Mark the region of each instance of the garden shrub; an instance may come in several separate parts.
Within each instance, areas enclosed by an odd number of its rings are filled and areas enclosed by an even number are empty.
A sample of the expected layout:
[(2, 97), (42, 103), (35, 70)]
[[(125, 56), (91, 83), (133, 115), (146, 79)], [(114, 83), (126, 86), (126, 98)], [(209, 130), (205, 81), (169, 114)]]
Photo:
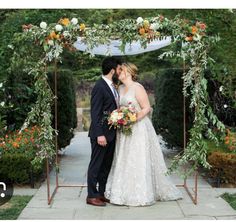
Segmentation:
[(38, 140), (38, 136), (40, 132), (40, 127), (35, 126), (24, 129), (20, 132), (19, 130), (12, 132), (7, 132), (4, 136), (0, 138), (0, 178), (8, 179), (13, 182), (22, 184), (31, 182), (32, 176), (38, 178), (43, 172), (44, 166), (43, 164), (37, 169), (32, 166), (31, 162), (37, 154), (42, 146)]
[[(59, 149), (64, 147), (70, 144), (70, 141), (73, 136), (73, 129), (76, 128), (77, 124), (76, 104), (76, 100), (75, 85), (73, 76), (70, 72), (70, 70), (58, 70), (57, 77), (58, 100), (57, 102), (58, 106), (57, 105), (58, 115), (58, 145)], [(51, 72), (48, 75), (49, 79), (49, 83), (54, 92), (54, 74), (55, 73)], [(54, 105), (52, 108), (53, 115), (54, 117)], [(53, 118), (53, 128), (54, 126), (54, 122), (55, 120)]]
[[(170, 146), (183, 147), (183, 101), (182, 86), (183, 86), (181, 77), (182, 77), (183, 69), (166, 69), (159, 73), (156, 78), (155, 87), (155, 102), (154, 109), (152, 117), (154, 126), (157, 133), (162, 135), (167, 142)], [(188, 130), (190, 127), (190, 122), (189, 118), (190, 114), (187, 114), (188, 120), (187, 118), (187, 122)], [(186, 109), (188, 112), (188, 105), (186, 101)]]
[(229, 183), (236, 184), (236, 154), (232, 153), (225, 153), (217, 151), (209, 154), (207, 160), (212, 167), (209, 171), (209, 176), (214, 178), (219, 177), (220, 177), (221, 183)]
[(24, 184), (28, 184), (33, 182), (32, 180), (32, 176), (36, 179), (37, 179), (41, 176), (44, 171), (44, 164), (42, 164), (41, 168), (38, 169), (34, 169), (31, 164), (31, 159), (29, 157), (22, 153), (17, 153), (13, 154), (5, 153), (7, 154), (3, 154), (0, 158), (0, 179), (7, 179), (13, 182), (13, 183)]

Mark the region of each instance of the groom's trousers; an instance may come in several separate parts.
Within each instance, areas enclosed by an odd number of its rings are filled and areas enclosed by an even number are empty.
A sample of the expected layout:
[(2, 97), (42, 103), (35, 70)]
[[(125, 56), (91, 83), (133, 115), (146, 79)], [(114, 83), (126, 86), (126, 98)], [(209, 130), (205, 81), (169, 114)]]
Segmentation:
[[(91, 139), (91, 146), (92, 150), (90, 163), (89, 164), (87, 177), (88, 193), (88, 198), (96, 198), (100, 196), (104, 196), (104, 194), (106, 186), (107, 179), (110, 171), (113, 159), (115, 147), (115, 140), (108, 142), (107, 146), (105, 147), (100, 146), (97, 142), (97, 139)], [(97, 190), (97, 186), (98, 184), (98, 188)]]

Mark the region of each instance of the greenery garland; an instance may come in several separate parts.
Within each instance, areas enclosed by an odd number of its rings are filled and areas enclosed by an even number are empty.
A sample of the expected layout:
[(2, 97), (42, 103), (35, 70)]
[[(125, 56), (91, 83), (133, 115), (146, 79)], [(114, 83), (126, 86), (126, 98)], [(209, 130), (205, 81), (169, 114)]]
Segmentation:
[(51, 114), (51, 107), (54, 97), (50, 88), (47, 83), (47, 77), (45, 67), (50, 63), (56, 60), (62, 62), (61, 55), (64, 49), (75, 50), (73, 46), (78, 37), (82, 37), (83, 41), (87, 44), (87, 53), (91, 54), (91, 50), (96, 46), (100, 44), (107, 44), (113, 39), (119, 39), (122, 41), (121, 50), (124, 51), (125, 45), (135, 41), (139, 41), (144, 49), (147, 44), (155, 39), (162, 39), (171, 36), (173, 44), (181, 45), (175, 51), (171, 50), (164, 53), (160, 56), (160, 60), (166, 57), (178, 57), (188, 64), (188, 70), (183, 75), (183, 93), (185, 97), (190, 96), (191, 100), (190, 108), (194, 109), (195, 114), (193, 127), (190, 131), (190, 138), (185, 151), (175, 157), (169, 169), (169, 173), (176, 170), (179, 167), (189, 162), (193, 163), (186, 173), (190, 173), (200, 165), (206, 168), (210, 167), (206, 160), (207, 148), (206, 143), (203, 138), (207, 136), (211, 139), (217, 141), (217, 138), (211, 126), (215, 126), (219, 131), (224, 132), (224, 126), (214, 114), (208, 102), (207, 81), (204, 76), (204, 72), (207, 68), (208, 63), (214, 60), (208, 56), (208, 49), (219, 40), (219, 36), (207, 36), (207, 25), (199, 21), (192, 23), (177, 16), (171, 21), (160, 14), (156, 17), (144, 19), (140, 17), (135, 20), (131, 19), (123, 20), (106, 25), (98, 25), (96, 24), (92, 27), (86, 27), (85, 24), (78, 24), (78, 18), (73, 18), (70, 20), (67, 18), (60, 19), (56, 24), (48, 24), (42, 21), (39, 26), (27, 25), (23, 25), (23, 31), (21, 34), (21, 38), (29, 40), (43, 48), (44, 52), (37, 65), (29, 68), (29, 74), (33, 75), (35, 79), (35, 89), (38, 95), (37, 102), (30, 112), (22, 128), (23, 129), (28, 126), (31, 122), (37, 122), (42, 127), (41, 137), (41, 141), (43, 145), (40, 151), (33, 161), (34, 166), (46, 159), (54, 156), (55, 152), (53, 141), (53, 134), (57, 133), (51, 126), (52, 117)]

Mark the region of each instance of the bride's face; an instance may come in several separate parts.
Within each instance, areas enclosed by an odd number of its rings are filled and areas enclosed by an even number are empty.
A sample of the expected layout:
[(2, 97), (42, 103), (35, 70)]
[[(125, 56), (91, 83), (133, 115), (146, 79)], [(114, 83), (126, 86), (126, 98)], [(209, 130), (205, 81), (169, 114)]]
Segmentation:
[(126, 66), (123, 65), (122, 68), (122, 70), (119, 76), (119, 79), (122, 83), (125, 79), (126, 81), (127, 76), (128, 78), (129, 73), (127, 73), (127, 69)]

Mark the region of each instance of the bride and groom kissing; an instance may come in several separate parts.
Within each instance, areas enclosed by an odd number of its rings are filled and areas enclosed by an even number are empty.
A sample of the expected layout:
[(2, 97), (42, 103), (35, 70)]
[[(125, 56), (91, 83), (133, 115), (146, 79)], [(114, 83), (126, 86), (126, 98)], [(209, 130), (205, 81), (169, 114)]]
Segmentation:
[[(156, 133), (148, 114), (151, 110), (151, 108), (146, 90), (137, 80), (138, 69), (133, 63), (123, 63), (118, 58), (112, 57), (106, 57), (102, 63), (102, 76), (96, 83), (91, 94), (91, 125), (89, 130), (89, 134), (91, 145), (91, 159), (88, 168), (87, 176), (88, 194), (86, 201), (89, 204), (97, 206), (104, 206), (108, 203), (119, 205), (134, 206), (142, 206), (151, 205), (158, 201), (176, 200), (182, 198), (182, 194), (171, 181), (169, 177), (166, 175), (167, 169)], [(132, 103), (136, 111), (136, 121), (132, 128), (132, 135), (126, 135), (113, 127), (110, 127), (104, 113), (110, 113), (121, 106), (127, 106)], [(121, 83), (118, 88), (116, 86), (119, 81)]]

